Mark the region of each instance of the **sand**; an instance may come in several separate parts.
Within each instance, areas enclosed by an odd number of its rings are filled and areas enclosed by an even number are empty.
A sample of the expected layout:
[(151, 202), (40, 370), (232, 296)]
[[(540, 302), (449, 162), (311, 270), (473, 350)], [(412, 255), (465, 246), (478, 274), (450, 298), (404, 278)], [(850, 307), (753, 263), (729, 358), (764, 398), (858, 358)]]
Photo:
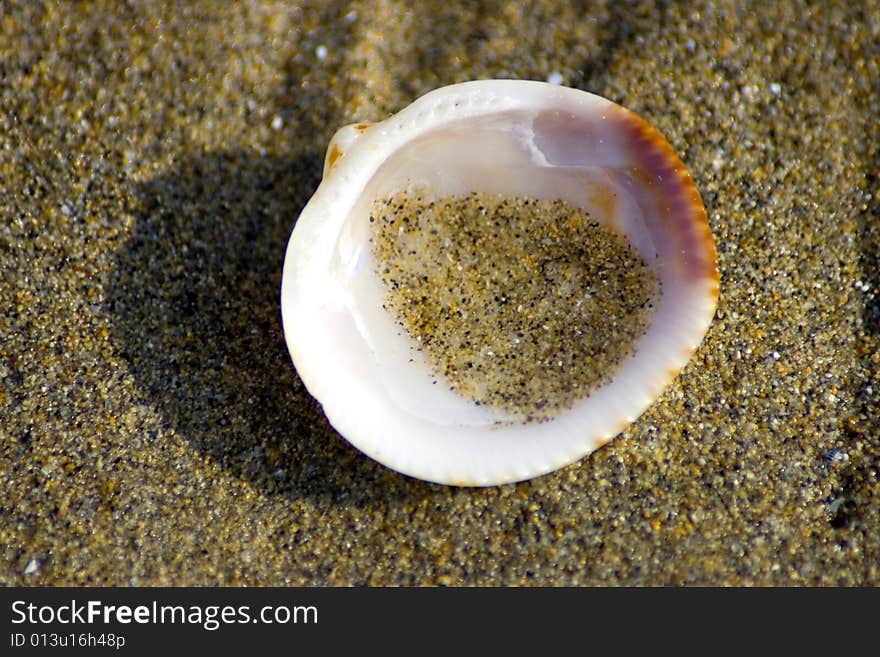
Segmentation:
[(369, 219), (371, 252), (380, 284), (380, 303), (395, 320), (399, 335), (409, 340), (414, 359), (421, 353), (433, 383), (449, 389), (470, 403), (507, 413), (509, 422), (524, 424), (552, 420), (616, 376), (622, 363), (636, 351), (637, 340), (645, 335), (661, 291), (659, 280), (627, 240), (589, 214), (560, 200), (472, 193), (460, 196), (432, 197), (427, 189), (414, 193), (400, 193), (374, 201)]
[[(878, 585), (880, 577), (880, 91), (880, 3), (803, 3), (483, 3), (478, 9), (446, 3), (360, 2), (188, 2), (164, 11), (157, 3), (4, 3), (0, 23), (0, 229), (0, 585)], [(703, 196), (720, 255), (721, 303), (704, 343), (680, 377), (636, 423), (598, 452), (557, 472), (521, 484), (481, 489), (444, 487), (405, 478), (359, 454), (329, 425), (291, 366), (279, 327), (279, 284), (286, 241), (299, 211), (318, 185), (326, 142), (343, 123), (381, 119), (437, 85), (490, 76), (550, 80), (601, 94), (639, 113), (662, 132), (685, 162)]]

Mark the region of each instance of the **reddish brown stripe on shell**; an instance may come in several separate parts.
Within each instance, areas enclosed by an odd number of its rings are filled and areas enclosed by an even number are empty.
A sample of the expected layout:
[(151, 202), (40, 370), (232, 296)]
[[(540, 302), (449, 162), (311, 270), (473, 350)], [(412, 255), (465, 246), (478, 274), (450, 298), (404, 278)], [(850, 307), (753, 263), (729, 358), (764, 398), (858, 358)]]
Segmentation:
[(680, 242), (680, 251), (685, 258), (686, 274), (696, 280), (706, 279), (710, 282), (709, 291), (717, 298), (719, 278), (715, 243), (709, 227), (706, 212), (700, 195), (687, 169), (664, 137), (642, 118), (625, 108), (614, 105), (619, 126), (626, 136), (633, 159), (641, 164), (629, 170), (631, 174), (653, 192), (660, 216)]

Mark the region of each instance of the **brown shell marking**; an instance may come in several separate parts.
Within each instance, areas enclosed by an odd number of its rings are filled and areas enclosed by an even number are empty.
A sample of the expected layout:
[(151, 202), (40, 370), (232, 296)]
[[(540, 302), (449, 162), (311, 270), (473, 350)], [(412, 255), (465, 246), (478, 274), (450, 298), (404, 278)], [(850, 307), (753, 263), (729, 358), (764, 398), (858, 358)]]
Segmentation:
[(335, 144), (333, 144), (328, 152), (326, 157), (325, 172), (329, 172), (334, 166), (337, 161), (342, 157), (343, 153), (341, 149)]
[(661, 219), (668, 225), (671, 234), (679, 236), (679, 253), (683, 256), (684, 273), (695, 280), (706, 279), (709, 283), (709, 292), (716, 300), (719, 292), (719, 277), (715, 244), (701, 197), (687, 169), (664, 137), (642, 118), (625, 108), (615, 106), (619, 126), (626, 136), (634, 160), (641, 163), (641, 167), (635, 167), (629, 172), (649, 189), (654, 190)]
[[(325, 176), (330, 173), (340, 158), (344, 157), (344, 152), (335, 139), (331, 144), (327, 152), (324, 163), (323, 175)], [(359, 123), (350, 125), (342, 129), (339, 134), (347, 131), (349, 132), (354, 131), (358, 137), (373, 125), (369, 123)], [(342, 138), (347, 148), (351, 143), (351, 139)]]

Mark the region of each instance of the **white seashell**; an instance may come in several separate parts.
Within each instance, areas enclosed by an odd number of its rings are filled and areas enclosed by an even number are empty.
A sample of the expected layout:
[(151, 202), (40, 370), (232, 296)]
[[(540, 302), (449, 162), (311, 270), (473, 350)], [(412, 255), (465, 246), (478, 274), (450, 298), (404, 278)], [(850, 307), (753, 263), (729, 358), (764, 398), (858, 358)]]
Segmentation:
[[(423, 479), (446, 484), (484, 486), (524, 480), (570, 464), (604, 444), (638, 417), (683, 368), (702, 339), (714, 315), (719, 289), (715, 247), (700, 196), (685, 168), (663, 137), (636, 115), (605, 99), (582, 91), (541, 82), (494, 80), (463, 83), (434, 90), (381, 123), (352, 125), (340, 129), (329, 145), (322, 182), (296, 222), (286, 254), (281, 293), (282, 319), (287, 345), (302, 381), (321, 404), (331, 424), (358, 449), (392, 469)], [(500, 421), (499, 410), (482, 407), (440, 385), (431, 385), (434, 378), (418, 352), (413, 360), (413, 343), (383, 308), (383, 293), (369, 245), (368, 217), (373, 200), (415, 184), (429, 187), (440, 196), (474, 191), (562, 200), (584, 209), (626, 237), (663, 284), (648, 330), (611, 380), (547, 422)]]

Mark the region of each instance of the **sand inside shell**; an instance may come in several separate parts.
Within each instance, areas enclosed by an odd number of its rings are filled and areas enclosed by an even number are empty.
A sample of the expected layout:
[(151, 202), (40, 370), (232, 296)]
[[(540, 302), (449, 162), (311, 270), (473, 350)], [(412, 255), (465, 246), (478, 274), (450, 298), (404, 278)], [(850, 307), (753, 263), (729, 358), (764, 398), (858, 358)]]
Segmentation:
[(479, 404), (497, 408), (524, 422), (548, 420), (586, 396), (611, 377), (647, 329), (651, 312), (661, 293), (659, 281), (635, 250), (621, 237), (582, 210), (561, 201), (479, 194), (435, 198), (426, 190), (412, 190), (375, 200), (370, 216), (373, 253), (385, 293), (384, 305), (423, 353), (439, 385), (444, 385)]

